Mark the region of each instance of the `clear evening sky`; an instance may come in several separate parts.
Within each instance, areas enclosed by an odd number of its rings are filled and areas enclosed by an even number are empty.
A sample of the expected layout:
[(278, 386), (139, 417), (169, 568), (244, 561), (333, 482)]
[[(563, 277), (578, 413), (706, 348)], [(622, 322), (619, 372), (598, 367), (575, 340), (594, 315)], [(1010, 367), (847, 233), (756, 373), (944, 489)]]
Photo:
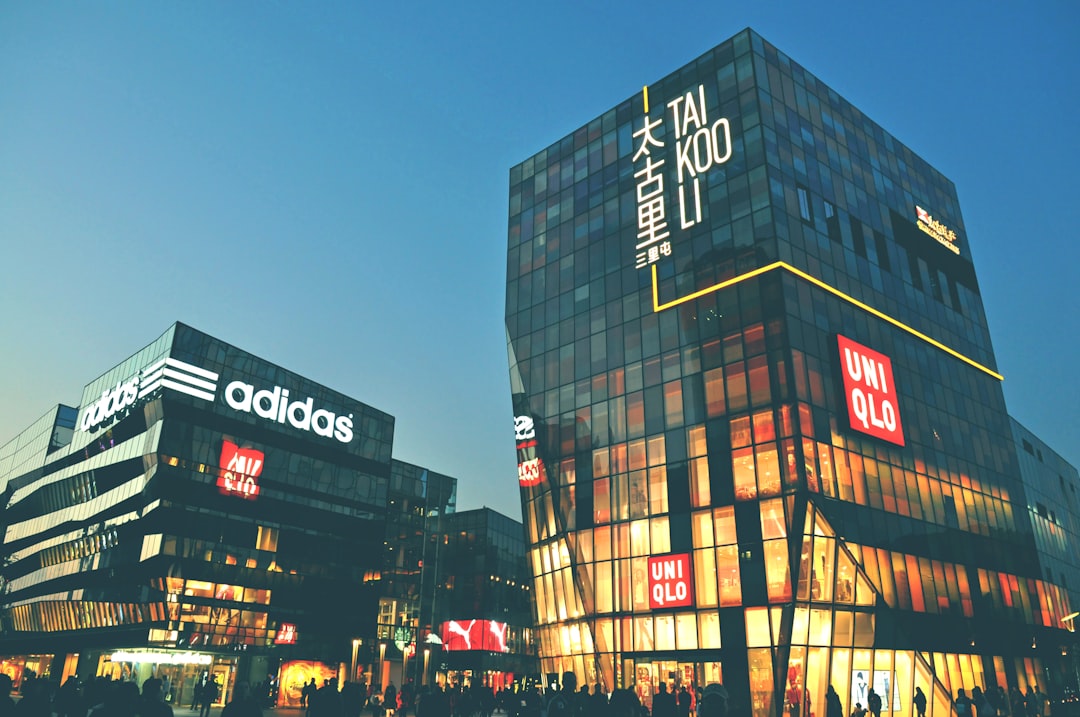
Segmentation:
[(1080, 161), (1080, 2), (583, 2), (517, 2), (5, 2), (0, 7), (0, 444), (59, 402), (75, 404), (84, 384), (152, 341), (177, 319), (396, 416), (395, 457), (459, 477), (459, 510), (484, 505), (520, 517), (503, 317), (509, 168), (750, 25), (950, 178), (958, 190), (1011, 414), (1075, 465), (1080, 463), (1080, 299), (1080, 202), (1076, 176)]

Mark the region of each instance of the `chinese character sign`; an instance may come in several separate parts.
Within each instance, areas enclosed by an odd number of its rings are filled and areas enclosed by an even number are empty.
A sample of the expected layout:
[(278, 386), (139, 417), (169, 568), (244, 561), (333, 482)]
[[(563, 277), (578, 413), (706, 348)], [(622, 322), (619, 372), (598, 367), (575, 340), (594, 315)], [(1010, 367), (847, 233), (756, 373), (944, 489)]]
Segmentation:
[(637, 241), (635, 245), (635, 267), (643, 268), (671, 254), (671, 232), (668, 221), (668, 205), (664, 171), (671, 171), (678, 200), (679, 230), (686, 231), (700, 223), (703, 219), (701, 176), (727, 162), (732, 154), (730, 123), (725, 117), (710, 122), (704, 85), (698, 85), (696, 92), (691, 91), (667, 103), (674, 137), (673, 147), (674, 159), (673, 166), (667, 166), (667, 158), (662, 156), (668, 144), (663, 140), (664, 116), (652, 120), (646, 111), (641, 128), (633, 132), (635, 152), (632, 158), (635, 168), (637, 212)]
[(845, 396), (851, 429), (855, 430), (901, 446), (905, 446), (890, 358), (838, 334), (838, 343)]
[(648, 563), (650, 609), (657, 609), (693, 606), (693, 598), (690, 555), (685, 553), (650, 557)]
[(936, 240), (939, 243), (953, 253), (959, 255), (960, 251), (957, 242), (957, 236), (955, 232), (937, 220), (921, 207), (916, 204), (917, 225), (919, 229)]

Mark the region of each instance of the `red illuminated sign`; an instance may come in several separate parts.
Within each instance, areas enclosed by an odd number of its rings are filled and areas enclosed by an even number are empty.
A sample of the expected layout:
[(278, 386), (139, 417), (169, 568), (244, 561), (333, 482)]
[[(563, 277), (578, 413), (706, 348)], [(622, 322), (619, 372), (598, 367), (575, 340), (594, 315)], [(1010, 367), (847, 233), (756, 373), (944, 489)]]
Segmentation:
[(540, 457), (535, 457), (520, 462), (518, 466), (519, 472), (519, 484), (526, 487), (539, 485), (541, 482), (542, 463)]
[(693, 606), (692, 574), (689, 554), (672, 554), (668, 555), (650, 557), (648, 562), (650, 609), (660, 609), (676, 607)]
[(297, 640), (297, 633), (295, 624), (286, 623), (282, 623), (279, 627), (275, 637), (274, 644), (295, 644)]
[(901, 446), (905, 446), (890, 358), (857, 343), (843, 336), (837, 335), (845, 395), (851, 428), (855, 430)]
[(543, 479), (543, 462), (537, 454), (537, 447), (536, 432), (533, 419), (528, 416), (515, 416), (515, 431), (518, 456), (519, 484), (523, 487), (532, 487), (540, 484)]
[(494, 652), (509, 653), (509, 648), (506, 641), (507, 635), (507, 623), (485, 620), (460, 620), (443, 623), (440, 631), (444, 650), (451, 651), (485, 650)]
[(255, 500), (259, 493), (258, 479), (265, 462), (264, 452), (250, 448), (241, 448), (227, 439), (223, 441), (220, 462), (222, 468), (218, 478), (217, 485), (221, 493), (238, 496), (250, 500)]

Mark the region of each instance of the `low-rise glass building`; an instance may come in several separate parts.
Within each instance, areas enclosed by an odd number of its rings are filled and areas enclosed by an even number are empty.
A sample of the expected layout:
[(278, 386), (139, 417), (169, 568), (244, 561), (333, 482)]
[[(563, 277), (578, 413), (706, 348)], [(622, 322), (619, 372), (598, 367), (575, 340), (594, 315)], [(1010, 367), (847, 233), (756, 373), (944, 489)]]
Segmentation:
[(512, 688), (516, 684), (520, 688), (540, 673), (533, 633), (532, 581), (527, 567), (522, 523), (488, 508), (482, 508), (432, 517), (425, 558), (426, 564), (436, 565), (435, 569), (425, 573), (424, 601), (436, 639), (426, 639), (425, 645), (439, 681), (464, 687), (479, 685), (496, 692)]
[(953, 183), (832, 89), (751, 30), (745, 30), (510, 169), (506, 316), (521, 491), (543, 672), (575, 671), (581, 684), (634, 688), (647, 704), (660, 682), (672, 688), (723, 681), (739, 714), (805, 716), (824, 713), (827, 688), (836, 689), (847, 715), (875, 691), (884, 711), (910, 713), (916, 688), (928, 695), (932, 717), (949, 715), (951, 694), (978, 686), (1056, 691), (1065, 678), (1060, 649), (1071, 638), (1070, 603), (1058, 575), (1043, 573), (977, 280), (969, 238)]

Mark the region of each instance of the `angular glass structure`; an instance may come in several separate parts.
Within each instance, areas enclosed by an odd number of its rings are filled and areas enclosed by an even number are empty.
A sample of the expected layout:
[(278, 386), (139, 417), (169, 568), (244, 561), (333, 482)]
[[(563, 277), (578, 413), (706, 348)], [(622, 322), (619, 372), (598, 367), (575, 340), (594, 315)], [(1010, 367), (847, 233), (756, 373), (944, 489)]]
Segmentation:
[(948, 714), (956, 689), (991, 686), (1056, 690), (1070, 611), (1065, 591), (1038, 571), (1036, 546), (964, 221), (952, 183), (825, 84), (748, 29), (510, 169), (506, 318), (521, 493), (536, 605), (543, 672), (575, 671), (581, 684), (635, 688), (646, 703), (661, 682), (672, 688), (724, 682), (739, 713), (801, 717), (824, 712), (827, 687), (837, 690), (846, 714), (876, 691), (886, 712), (908, 712), (917, 687), (928, 696), (933, 717)]

